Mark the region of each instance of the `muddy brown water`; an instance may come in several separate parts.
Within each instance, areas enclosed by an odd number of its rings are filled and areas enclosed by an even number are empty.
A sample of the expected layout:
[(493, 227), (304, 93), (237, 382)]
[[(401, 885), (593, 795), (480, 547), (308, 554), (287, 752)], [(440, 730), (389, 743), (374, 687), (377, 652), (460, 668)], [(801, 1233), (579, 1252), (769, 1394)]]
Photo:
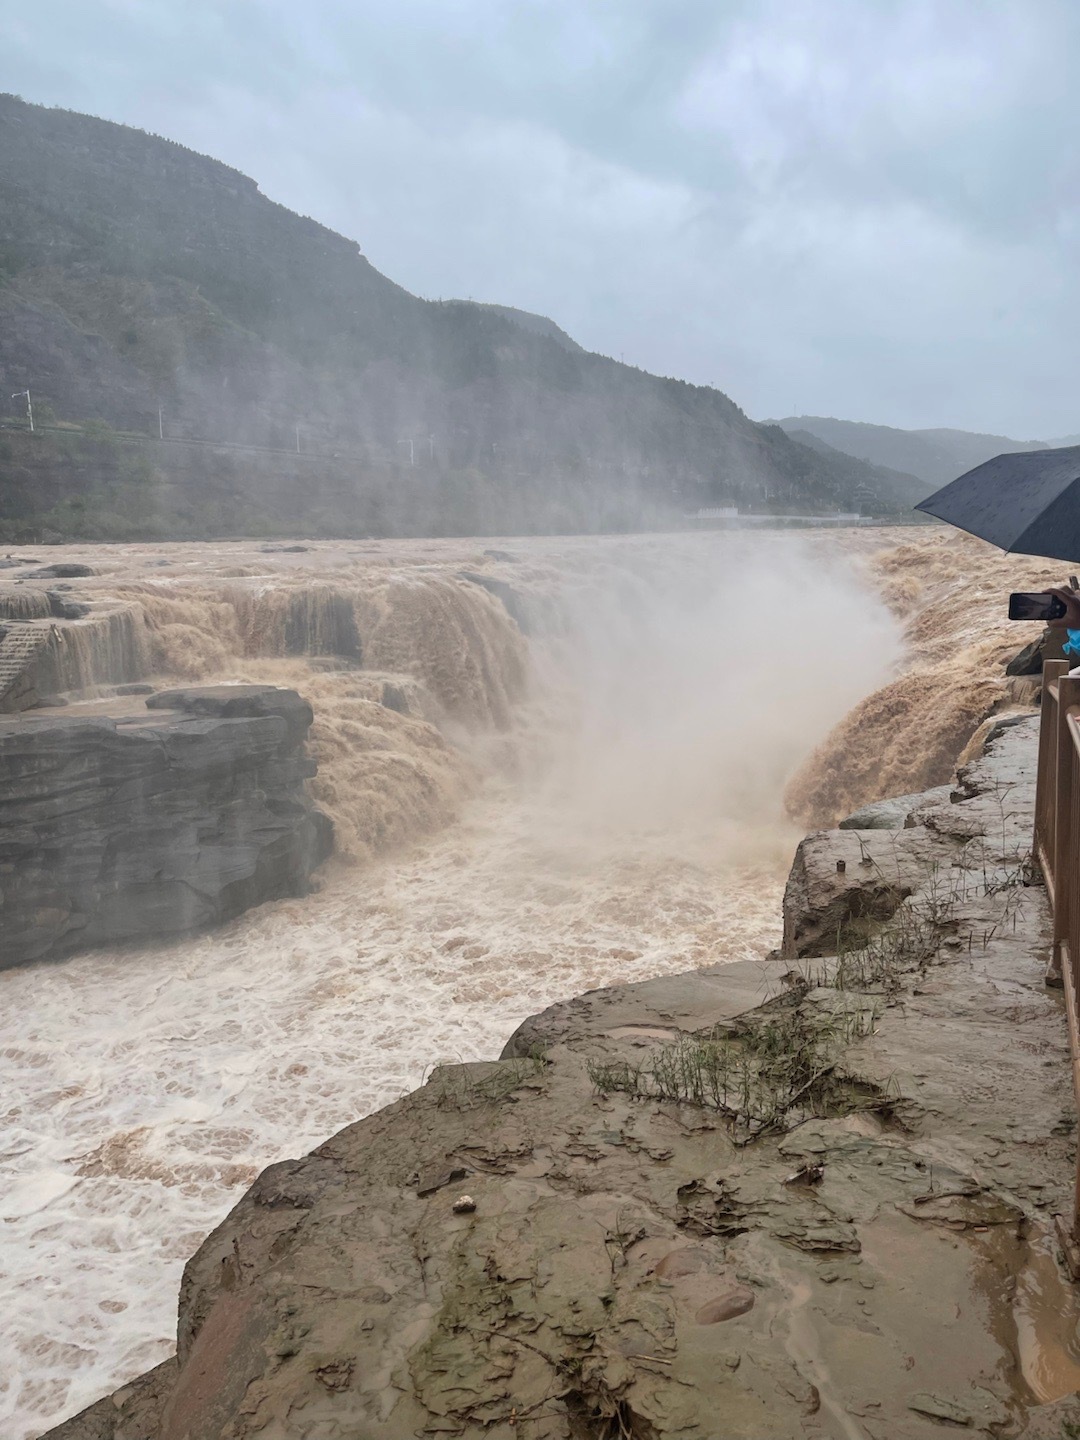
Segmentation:
[[(953, 536), (875, 531), (807, 535), (626, 537), (614, 539), (319, 543), (295, 554), (244, 544), (87, 547), (95, 577), (71, 582), (70, 595), (98, 608), (67, 631), (57, 670), (99, 709), (139, 713), (137, 697), (108, 698), (117, 680), (268, 680), (297, 687), (315, 705), (316, 797), (334, 818), (342, 855), (325, 869), (317, 895), (265, 906), (210, 935), (0, 973), (0, 1268), (7, 1302), (0, 1320), (0, 1431), (24, 1440), (170, 1353), (178, 1275), (185, 1259), (265, 1164), (297, 1153), (418, 1083), (436, 1061), (492, 1056), (523, 1017), (585, 988), (764, 954), (779, 940), (781, 890), (798, 829), (785, 812), (784, 792), (800, 823), (821, 823), (878, 794), (912, 790), (952, 763), (1000, 692), (993, 666), (1030, 631), (1000, 621), (1002, 591), (1046, 583), (1047, 571)], [(1042, 1395), (1080, 1382), (1051, 1262), (1020, 1277), (1008, 1307), (1028, 1385)], [(498, 598), (463, 571), (512, 586), (526, 634)], [(353, 616), (362, 658), (349, 650), (342, 614)], [(70, 548), (35, 555), (35, 565), (71, 556)]]

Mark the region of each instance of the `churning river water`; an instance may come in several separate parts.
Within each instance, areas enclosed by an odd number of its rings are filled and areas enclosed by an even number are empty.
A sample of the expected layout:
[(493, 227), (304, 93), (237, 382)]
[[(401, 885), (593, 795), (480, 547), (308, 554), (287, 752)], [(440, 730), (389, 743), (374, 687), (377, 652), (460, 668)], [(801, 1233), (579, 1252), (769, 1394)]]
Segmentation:
[[(493, 1057), (523, 1017), (586, 988), (766, 954), (779, 940), (782, 885), (800, 829), (784, 814), (786, 786), (803, 827), (868, 797), (938, 780), (919, 764), (921, 738), (947, 712), (953, 727), (938, 746), (958, 751), (988, 708), (981, 665), (1013, 638), (986, 618), (1008, 577), (983, 547), (934, 534), (717, 534), (612, 538), (321, 543), (293, 552), (257, 543), (93, 547), (94, 577), (75, 586), (96, 610), (69, 644), (71, 674), (94, 695), (96, 653), (160, 680), (263, 679), (297, 687), (315, 706), (316, 799), (334, 818), (340, 851), (308, 898), (270, 903), (207, 935), (0, 971), (0, 1435), (25, 1440), (172, 1353), (178, 1280), (184, 1262), (265, 1165), (301, 1152), (419, 1083), (437, 1061)], [(873, 758), (860, 793), (836, 792), (837, 748)], [(334, 658), (343, 612), (356, 622), (364, 663)], [(961, 584), (966, 606), (940, 621)]]

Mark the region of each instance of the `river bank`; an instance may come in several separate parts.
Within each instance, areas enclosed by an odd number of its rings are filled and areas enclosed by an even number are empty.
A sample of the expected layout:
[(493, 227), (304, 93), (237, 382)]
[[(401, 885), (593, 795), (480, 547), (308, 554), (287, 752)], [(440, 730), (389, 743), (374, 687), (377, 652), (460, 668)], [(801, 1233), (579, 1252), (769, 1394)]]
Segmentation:
[[(761, 957), (780, 944), (783, 882), (800, 832), (883, 794), (944, 782), (988, 715), (1015, 702), (997, 667), (1021, 630), (997, 619), (1002, 589), (1034, 582), (1033, 566), (961, 540), (855, 533), (812, 537), (665, 537), (350, 545), (101, 547), (84, 556), (96, 574), (72, 581), (66, 602), (90, 610), (54, 663), (56, 679), (108, 695), (135, 664), (148, 684), (265, 682), (296, 688), (313, 706), (314, 802), (333, 818), (340, 848), (305, 899), (273, 901), (224, 926), (174, 942), (102, 951), (4, 972), (0, 1024), (5, 1146), (0, 1175), (5, 1312), (0, 1318), (0, 1430), (24, 1440), (170, 1354), (181, 1266), (260, 1172), (415, 1088), (434, 1064), (491, 1058), (521, 1019), (570, 994)], [(799, 628), (790, 626), (790, 593), (799, 594)], [(785, 785), (799, 824), (784, 816)]]
[[(981, 759), (963, 769), (952, 803), (935, 798), (903, 831), (822, 831), (801, 846), (786, 899), (787, 956), (769, 963), (728, 965), (587, 994), (527, 1021), (497, 1062), (439, 1068), (421, 1089), (295, 1160), (268, 1169), (188, 1265), (181, 1290), (178, 1359), (49, 1434), (55, 1440), (369, 1433), (683, 1437), (832, 1436), (928, 1440), (950, 1425), (993, 1436), (1063, 1437), (1080, 1419), (1079, 1301), (1056, 1267), (1051, 1217), (1070, 1208), (1076, 1130), (1061, 998), (1044, 987), (1047, 909), (1043, 889), (1027, 884), (1036, 728), (1025, 720), (998, 728)], [(824, 936), (838, 914), (849, 935), (838, 957)]]

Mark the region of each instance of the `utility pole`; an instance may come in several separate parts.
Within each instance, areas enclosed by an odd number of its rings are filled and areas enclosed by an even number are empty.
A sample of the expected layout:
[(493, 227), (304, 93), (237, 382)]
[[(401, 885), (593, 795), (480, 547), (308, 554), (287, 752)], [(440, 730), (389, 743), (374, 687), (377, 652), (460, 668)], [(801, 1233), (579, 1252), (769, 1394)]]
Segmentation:
[(301, 453), (300, 432), (300, 423), (296, 422), (295, 428), (296, 438), (296, 451), (299, 455)]
[(158, 409), (159, 433), (159, 440), (163, 440), (163, 414), (162, 409), (160, 406)]
[(434, 458), (434, 436), (430, 433), (428, 437), (430, 458), (433, 462)]
[(11, 399), (25, 397), (27, 401), (27, 413), (29, 421), (29, 429), (33, 434), (34, 427), (30, 389), (26, 389), (25, 391), (12, 394)]

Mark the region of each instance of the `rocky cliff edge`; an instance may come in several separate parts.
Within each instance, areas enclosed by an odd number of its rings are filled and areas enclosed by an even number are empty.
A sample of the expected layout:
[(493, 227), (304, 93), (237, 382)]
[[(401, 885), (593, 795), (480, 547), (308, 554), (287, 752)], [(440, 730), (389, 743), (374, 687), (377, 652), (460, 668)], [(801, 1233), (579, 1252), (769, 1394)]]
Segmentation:
[(169, 935), (221, 922), (267, 899), (304, 892), (312, 870), (331, 852), (332, 824), (306, 798), (303, 781), (316, 771), (303, 743), (312, 720), (311, 706), (292, 690), (256, 685), (222, 685), (163, 691), (148, 697), (143, 711), (120, 716), (71, 713), (55, 718), (35, 712), (0, 719), (0, 967), (61, 956), (77, 949)]

